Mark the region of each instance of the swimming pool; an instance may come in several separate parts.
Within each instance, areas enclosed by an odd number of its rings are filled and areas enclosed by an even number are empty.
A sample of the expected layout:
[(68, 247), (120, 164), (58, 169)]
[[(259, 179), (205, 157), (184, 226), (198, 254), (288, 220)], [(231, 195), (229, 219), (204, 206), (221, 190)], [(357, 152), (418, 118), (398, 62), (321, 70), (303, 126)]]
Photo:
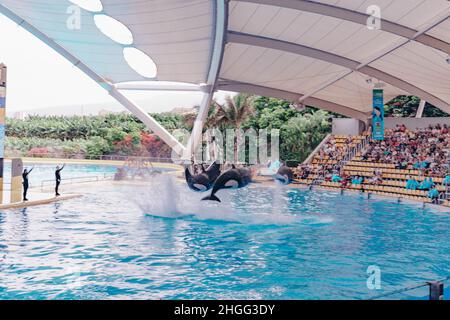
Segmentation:
[[(117, 166), (96, 164), (84, 164), (68, 163), (61, 173), (63, 180), (63, 184), (72, 178), (101, 177), (112, 177), (117, 171)], [(29, 176), (30, 187), (41, 187), (42, 181), (52, 182), (55, 178), (55, 172), (56, 164), (38, 163), (24, 163), (24, 168), (31, 169), (34, 165), (34, 169)], [(7, 162), (4, 169), (5, 184), (9, 184), (11, 180), (11, 165)], [(163, 171), (169, 171), (174, 170), (169, 168), (161, 168), (155, 167), (156, 170)], [(60, 166), (64, 163), (61, 163)]]
[[(80, 186), (78, 192), (87, 193), (84, 198), (38, 207), (0, 212), (0, 299), (262, 299), (363, 299), (409, 285), (450, 275), (450, 249), (447, 241), (450, 231), (450, 214), (430, 208), (422, 209), (416, 204), (399, 204), (382, 199), (369, 200), (358, 194), (341, 197), (338, 193), (280, 187), (274, 188), (255, 185), (241, 190), (218, 192), (222, 204), (199, 202), (203, 194), (194, 193), (164, 176), (152, 180), (147, 186), (107, 183)], [(381, 290), (368, 290), (366, 269), (373, 264), (381, 269)], [(427, 296), (425, 288), (390, 298), (397, 299), (412, 299)]]
[[(114, 175), (117, 169), (115, 166), (85, 164), (76, 164), (68, 163), (61, 173), (63, 179), (78, 178), (80, 177)], [(34, 166), (33, 171), (29, 174), (30, 187), (40, 187), (42, 181), (55, 179), (55, 172), (56, 164), (34, 163), (24, 163), (24, 168), (30, 169)], [(4, 170), (5, 184), (11, 183), (11, 166), (9, 162), (6, 162)]]

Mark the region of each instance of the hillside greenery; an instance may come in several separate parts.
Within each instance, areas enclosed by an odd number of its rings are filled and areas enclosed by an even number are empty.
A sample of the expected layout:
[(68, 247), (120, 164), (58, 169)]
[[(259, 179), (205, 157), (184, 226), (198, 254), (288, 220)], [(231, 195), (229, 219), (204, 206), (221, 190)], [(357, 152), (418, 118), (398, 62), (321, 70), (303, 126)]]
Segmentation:
[[(134, 116), (129, 114), (110, 114), (103, 116), (30, 116), (24, 120), (8, 118), (6, 130), (7, 138), (5, 145), (7, 156), (23, 156), (96, 158), (102, 155), (135, 155), (170, 158), (171, 149), (157, 137), (147, 130), (144, 124)], [(280, 155), (283, 160), (289, 160), (291, 164), (304, 160), (331, 130), (331, 118), (341, 116), (311, 107), (299, 110), (292, 107), (289, 102), (277, 99), (240, 94), (226, 99), (223, 105), (213, 101), (205, 127), (229, 128), (280, 130)], [(410, 117), (415, 115), (420, 100), (416, 97), (400, 96), (386, 104), (385, 110), (386, 116)], [(151, 115), (168, 130), (181, 129), (191, 130), (195, 119), (195, 112), (181, 115), (168, 113)], [(447, 116), (443, 111), (428, 105), (423, 116)]]

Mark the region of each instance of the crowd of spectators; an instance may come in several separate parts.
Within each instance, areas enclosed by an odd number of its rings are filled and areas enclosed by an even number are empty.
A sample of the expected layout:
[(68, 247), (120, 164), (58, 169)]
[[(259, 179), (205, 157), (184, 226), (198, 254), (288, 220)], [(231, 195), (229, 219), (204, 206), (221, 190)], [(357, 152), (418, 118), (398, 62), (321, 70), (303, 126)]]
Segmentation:
[(333, 137), (328, 141), (327, 141), (323, 148), (319, 150), (316, 157), (317, 159), (322, 160), (329, 159), (340, 160), (343, 154), (344, 154), (348, 151), (347, 150), (352, 142), (352, 139), (349, 137), (345, 138), (345, 140), (338, 143), (334, 137)]
[(386, 136), (384, 141), (371, 141), (368, 148), (361, 156), (363, 160), (382, 163), (394, 163), (397, 169), (403, 169), (412, 168), (421, 170), (424, 175), (430, 175), (442, 177), (446, 175), (449, 170), (448, 155), (450, 151), (450, 131), (447, 125), (438, 125), (440, 124), (423, 129), (419, 129), (414, 131), (409, 130), (403, 125), (397, 125), (395, 129), (391, 130), (386, 130)]
[[(432, 177), (444, 177), (442, 185), (450, 185), (449, 155), (450, 151), (450, 129), (446, 124), (431, 126), (413, 131), (402, 125), (398, 125), (392, 130), (386, 130), (385, 140), (381, 141), (371, 140), (367, 148), (360, 156), (363, 161), (395, 164), (397, 169), (419, 169), (419, 176), (426, 176), (419, 183), (414, 176), (407, 176), (406, 189), (428, 191), (428, 197), (437, 201), (440, 194)], [(321, 161), (326, 159), (339, 160), (346, 151), (351, 142), (349, 137), (346, 142), (337, 144), (334, 139), (330, 139), (318, 153), (316, 157), (320, 163), (315, 165), (299, 165), (295, 171), (297, 178), (302, 179), (320, 178), (325, 181), (339, 183), (343, 189), (352, 185), (370, 184), (375, 185), (383, 185), (383, 173), (381, 169), (374, 169), (372, 177), (366, 178), (355, 175), (347, 175), (338, 164), (331, 164)]]

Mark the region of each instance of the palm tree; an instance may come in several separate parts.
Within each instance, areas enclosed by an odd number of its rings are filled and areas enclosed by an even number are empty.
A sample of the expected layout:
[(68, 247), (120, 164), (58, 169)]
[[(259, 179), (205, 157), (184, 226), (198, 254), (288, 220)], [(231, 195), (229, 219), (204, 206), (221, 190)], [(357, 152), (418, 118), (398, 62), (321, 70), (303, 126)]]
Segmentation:
[[(209, 124), (221, 126), (231, 126), (236, 130), (240, 130), (243, 124), (250, 116), (254, 114), (254, 110), (253, 106), (254, 96), (247, 94), (240, 93), (233, 97), (229, 96), (225, 96), (225, 104), (220, 104), (214, 100), (212, 102), (212, 113), (208, 119)], [(240, 139), (240, 135), (237, 135), (234, 140), (234, 160), (237, 164), (237, 153), (238, 147), (241, 143)]]

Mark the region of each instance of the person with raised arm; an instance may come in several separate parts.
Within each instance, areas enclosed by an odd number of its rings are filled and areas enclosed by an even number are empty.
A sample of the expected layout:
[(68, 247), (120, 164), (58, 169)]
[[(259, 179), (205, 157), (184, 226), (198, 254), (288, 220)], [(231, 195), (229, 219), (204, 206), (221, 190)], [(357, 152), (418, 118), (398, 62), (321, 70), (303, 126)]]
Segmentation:
[(61, 181), (61, 171), (64, 169), (65, 165), (64, 163), (62, 167), (57, 166), (55, 172), (55, 178), (56, 182), (55, 191), (55, 196), (60, 196), (59, 192), (59, 188)]
[(27, 193), (29, 186), (29, 184), (28, 175), (33, 171), (34, 167), (34, 165), (29, 171), (25, 168), (22, 175), (23, 181), (23, 201), (28, 201), (27, 197)]

